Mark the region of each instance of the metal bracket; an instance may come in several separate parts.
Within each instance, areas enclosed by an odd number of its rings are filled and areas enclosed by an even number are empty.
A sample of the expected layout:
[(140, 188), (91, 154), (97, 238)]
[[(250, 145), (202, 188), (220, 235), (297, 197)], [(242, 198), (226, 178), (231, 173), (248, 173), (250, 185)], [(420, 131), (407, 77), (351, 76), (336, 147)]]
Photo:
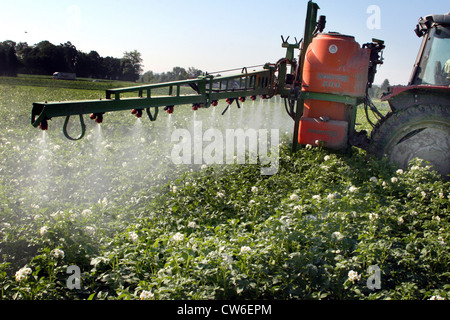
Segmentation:
[(84, 136), (86, 131), (86, 127), (82, 114), (79, 114), (80, 123), (81, 127), (81, 133), (79, 137), (77, 138), (70, 137), (67, 131), (67, 127), (69, 122), (70, 116), (70, 115), (66, 117), (63, 127), (63, 132), (66, 138), (70, 139), (68, 140), (76, 141), (81, 140)]
[(155, 111), (153, 115), (152, 114), (150, 110), (150, 108), (146, 108), (146, 111), (148, 116), (151, 122), (156, 121), (158, 115), (159, 109), (158, 107), (155, 107)]

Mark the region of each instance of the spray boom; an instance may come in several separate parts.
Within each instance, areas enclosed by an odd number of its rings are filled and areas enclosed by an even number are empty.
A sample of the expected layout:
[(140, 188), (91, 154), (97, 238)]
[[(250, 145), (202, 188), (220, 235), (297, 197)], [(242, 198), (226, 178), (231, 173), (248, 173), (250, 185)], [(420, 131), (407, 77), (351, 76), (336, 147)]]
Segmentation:
[[(161, 106), (169, 113), (173, 113), (175, 105), (192, 105), (194, 110), (217, 105), (219, 99), (236, 99), (247, 96), (260, 95), (272, 96), (275, 94), (274, 81), (275, 65), (266, 64), (262, 71), (247, 72), (230, 76), (220, 76), (206, 75), (195, 79), (132, 87), (106, 90), (106, 95), (105, 99), (76, 101), (34, 103), (32, 109), (31, 124), (44, 130), (48, 129), (48, 120), (57, 117), (66, 117), (66, 123), (71, 115), (79, 115), (82, 128), (83, 128), (82, 115), (91, 114), (90, 118), (98, 123), (103, 122), (103, 114), (109, 112), (129, 110), (138, 117), (142, 117), (144, 108), (151, 121), (155, 121)], [(152, 95), (156, 89), (166, 93), (165, 95)], [(64, 126), (64, 134), (69, 138), (75, 140), (81, 139), (83, 135), (76, 139), (70, 138)], [(122, 97), (133, 93), (136, 97)]]

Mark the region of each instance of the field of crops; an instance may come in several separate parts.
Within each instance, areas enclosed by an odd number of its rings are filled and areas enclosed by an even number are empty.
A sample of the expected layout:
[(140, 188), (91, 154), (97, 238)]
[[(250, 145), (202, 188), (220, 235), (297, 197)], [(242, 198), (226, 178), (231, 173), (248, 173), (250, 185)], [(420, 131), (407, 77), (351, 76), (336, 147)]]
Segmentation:
[[(353, 155), (335, 154), (319, 148), (305, 148), (292, 155), (290, 150), (292, 123), (279, 99), (245, 102), (240, 110), (234, 106), (223, 116), (224, 102), (212, 110), (192, 111), (189, 106), (178, 107), (173, 115), (162, 113), (154, 124), (144, 118), (138, 120), (128, 112), (106, 114), (102, 126), (86, 119), (87, 133), (83, 141), (71, 142), (62, 135), (63, 118), (49, 121), (49, 131), (43, 132), (32, 127), (29, 120), (32, 102), (99, 98), (104, 96), (104, 88), (126, 85), (122, 83), (85, 81), (63, 82), (38, 77), (0, 78), (0, 299), (287, 299), (450, 299), (450, 270), (449, 182), (444, 182), (426, 168), (413, 162), (408, 170), (398, 170), (355, 149)], [(171, 134), (176, 127), (192, 130), (193, 121), (201, 121), (204, 131), (210, 126), (222, 130), (230, 128), (280, 129), (279, 168), (273, 176), (262, 176), (260, 164), (176, 165), (171, 161)], [(364, 128), (368, 128), (361, 111), (357, 121)], [(79, 130), (74, 122), (71, 132)]]

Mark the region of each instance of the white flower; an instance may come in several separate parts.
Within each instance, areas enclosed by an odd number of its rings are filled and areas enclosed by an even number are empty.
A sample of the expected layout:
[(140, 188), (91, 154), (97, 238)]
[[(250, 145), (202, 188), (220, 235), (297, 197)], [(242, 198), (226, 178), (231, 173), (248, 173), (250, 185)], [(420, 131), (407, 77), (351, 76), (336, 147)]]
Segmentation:
[(403, 170), (401, 169), (399, 169), (395, 172), (399, 175), (403, 174)]
[(26, 276), (32, 273), (32, 272), (31, 268), (25, 267), (24, 267), (15, 273), (15, 279), (16, 281), (20, 281), (26, 278)]
[(140, 299), (143, 300), (149, 300), (154, 299), (154, 294), (150, 291), (143, 290), (141, 294), (140, 295)]
[(222, 192), (217, 192), (216, 196), (220, 198), (224, 198), (225, 196), (226, 195)]
[(85, 232), (90, 235), (93, 235), (95, 232), (95, 228), (91, 226), (86, 226), (85, 228)]
[(11, 226), (11, 224), (4, 222), (3, 225), (3, 227), (8, 228), (12, 227)]
[(424, 199), (427, 195), (428, 194), (424, 191), (421, 192), (422, 197), (424, 197)]
[(335, 194), (328, 194), (327, 198), (330, 202), (331, 201), (335, 199)]
[(64, 251), (63, 251), (59, 249), (56, 249), (52, 251), (52, 253), (53, 257), (58, 258), (64, 258)]
[(349, 191), (353, 193), (357, 192), (359, 188), (355, 187), (356, 186), (351, 186), (349, 189)]
[(224, 253), (224, 254), (221, 255), (224, 262), (227, 263), (232, 263), (233, 261), (233, 257), (229, 255)]
[(282, 216), (280, 219), (280, 222), (285, 225), (288, 225), (292, 223), (292, 219), (290, 217), (286, 216)]
[(197, 226), (195, 222), (194, 221), (190, 221), (188, 224), (188, 228), (196, 228)]
[(255, 204), (256, 202), (256, 201), (252, 199), (252, 200), (249, 201), (249, 204), (250, 206)]
[(177, 190), (177, 186), (172, 186), (172, 192), (175, 193), (176, 193)]
[(48, 227), (46, 226), (44, 226), (40, 228), (40, 235), (43, 236), (48, 232)]
[(295, 201), (299, 200), (299, 199), (298, 195), (294, 194), (293, 193), (290, 197), (290, 200)]
[(56, 218), (61, 212), (62, 211), (57, 211), (51, 214), (49, 215), (53, 218)]
[(337, 231), (332, 233), (332, 238), (336, 238), (336, 240), (340, 240), (344, 238), (344, 236), (339, 232)]
[(183, 234), (179, 232), (175, 234), (172, 238), (174, 241), (179, 242), (183, 240), (184, 238), (184, 234)]
[(327, 155), (324, 157), (324, 161), (328, 161), (332, 158), (328, 155)]
[(398, 182), (398, 178), (396, 177), (392, 177), (391, 180), (392, 183), (397, 183)]
[(353, 284), (355, 281), (359, 281), (361, 279), (361, 275), (360, 275), (355, 271), (352, 270), (348, 272), (348, 280), (352, 282)]
[(92, 210), (88, 209), (86, 209), (82, 211), (81, 214), (83, 216), (91, 215), (92, 214)]
[(251, 248), (248, 246), (242, 246), (240, 250), (241, 254), (243, 254), (247, 253), (251, 251)]
[(414, 211), (411, 211), (410, 215), (415, 216), (419, 215), (418, 214), (417, 211), (413, 210)]
[(258, 192), (258, 188), (255, 186), (254, 185), (251, 189), (251, 190), (253, 193), (257, 193)]
[(106, 197), (102, 198), (104, 199), (98, 201), (98, 203), (104, 206), (107, 206), (108, 205), (108, 201)]
[(137, 242), (138, 240), (138, 235), (134, 232), (130, 232), (129, 235), (129, 239), (133, 242)]
[(375, 182), (375, 183), (379, 180), (374, 176), (370, 178), (369, 181), (374, 182)]
[(378, 219), (378, 217), (379, 217), (377, 213), (370, 213), (369, 215), (369, 219), (372, 220)]
[(310, 150), (314, 147), (310, 144), (306, 144), (305, 148), (306, 150)]
[(438, 295), (435, 295), (433, 296), (428, 300), (445, 300), (442, 296)]
[(400, 225), (404, 223), (404, 221), (403, 217), (399, 217), (397, 220), (398, 225)]
[(318, 200), (317, 201), (321, 200), (321, 196), (319, 195), (315, 195), (311, 198), (314, 200)]
[(434, 216), (433, 215), (432, 220), (434, 220), (439, 223), (441, 220), (442, 219), (438, 216)]
[(418, 166), (415, 166), (411, 167), (411, 170), (420, 170), (420, 167)]

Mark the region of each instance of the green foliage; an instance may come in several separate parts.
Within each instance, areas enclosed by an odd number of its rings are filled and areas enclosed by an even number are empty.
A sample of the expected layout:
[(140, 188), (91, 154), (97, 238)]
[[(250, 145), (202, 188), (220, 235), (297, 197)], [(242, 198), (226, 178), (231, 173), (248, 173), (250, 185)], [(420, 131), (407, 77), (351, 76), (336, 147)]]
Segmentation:
[[(319, 148), (305, 148), (292, 155), (289, 143), (282, 142), (278, 174), (261, 177), (260, 165), (237, 165), (180, 167), (160, 158), (171, 148), (164, 133), (168, 123), (160, 119), (151, 130), (142, 130), (132, 146), (125, 144), (135, 121), (121, 113), (108, 115), (103, 131), (103, 141), (97, 144), (93, 132), (81, 143), (67, 142), (57, 130), (50, 130), (46, 136), (27, 125), (31, 101), (88, 98), (99, 94), (91, 90), (59, 89), (0, 85), (0, 119), (3, 129), (0, 138), (0, 299), (355, 299), (430, 299), (450, 297), (449, 250), (449, 182), (444, 182), (425, 167), (413, 162), (408, 170), (398, 170), (357, 150), (351, 155), (335, 154)], [(81, 289), (68, 289), (68, 266), (78, 266), (81, 271)], [(370, 290), (367, 285), (370, 275), (366, 270), (375, 265), (381, 269), (381, 289)], [(191, 117), (172, 118), (172, 127), (181, 127)], [(94, 124), (89, 124), (88, 133), (98, 129)], [(57, 127), (62, 124), (55, 119), (50, 125)], [(246, 105), (243, 111), (252, 112)]]
[(15, 50), (16, 43), (10, 40), (6, 41), (0, 42), (0, 76), (13, 76), (11, 77), (17, 76), (18, 70), (20, 66), (19, 60), (16, 55), (16, 48)]
[(192, 78), (196, 78), (202, 74), (202, 71), (197, 69), (193, 67), (189, 67), (187, 71), (185, 68), (179, 67), (174, 67), (172, 71), (160, 73), (160, 74), (149, 71), (145, 72), (140, 78), (140, 82), (149, 83), (157, 83), (183, 80)]
[[(118, 79), (126, 81), (136, 81), (139, 77), (142, 71), (142, 61), (141, 54), (137, 51), (125, 52), (123, 58), (105, 57), (101, 57), (98, 52), (94, 51), (87, 53), (77, 50), (75, 46), (69, 41), (63, 44), (55, 45), (48, 41), (43, 41), (31, 46), (26, 43), (17, 43), (10, 41), (6, 41), (0, 44), (0, 75), (16, 76), (18, 72), (22, 73), (40, 75), (51, 75), (55, 72), (63, 72), (76, 73), (78, 77), (85, 77), (103, 79)], [(3, 57), (3, 47), (8, 49)]]

